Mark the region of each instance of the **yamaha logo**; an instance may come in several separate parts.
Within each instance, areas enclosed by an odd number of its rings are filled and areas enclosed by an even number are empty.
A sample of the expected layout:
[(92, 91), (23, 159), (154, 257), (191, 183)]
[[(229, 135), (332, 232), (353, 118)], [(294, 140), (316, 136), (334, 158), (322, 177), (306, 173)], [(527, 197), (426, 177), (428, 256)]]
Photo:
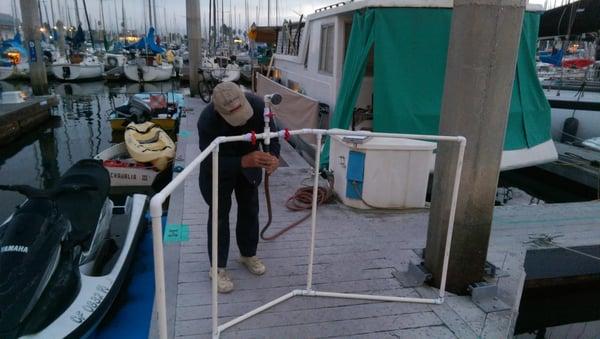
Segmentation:
[(0, 247), (0, 253), (11, 252), (28, 253), (28, 247), (24, 246), (14, 245), (7, 245), (9, 246), (4, 246)]

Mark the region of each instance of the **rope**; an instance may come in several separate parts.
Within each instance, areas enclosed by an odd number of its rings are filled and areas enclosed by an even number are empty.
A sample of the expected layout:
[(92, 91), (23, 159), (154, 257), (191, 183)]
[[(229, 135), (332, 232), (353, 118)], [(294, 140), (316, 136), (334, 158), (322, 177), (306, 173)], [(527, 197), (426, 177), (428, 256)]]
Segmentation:
[[(261, 240), (269, 241), (274, 240), (283, 234), (294, 228), (310, 218), (311, 213), (306, 214), (305, 216), (273, 234), (268, 236), (266, 233), (272, 222), (272, 208), (269, 184), (269, 174), (265, 174), (264, 186), (268, 217), (267, 221), (260, 233)], [(313, 186), (305, 186), (300, 188), (286, 201), (285, 206), (291, 211), (299, 211), (310, 210), (312, 207), (313, 191)], [(333, 185), (332, 181), (328, 181), (328, 186), (319, 186), (317, 192), (317, 205), (321, 205), (325, 203), (330, 202), (333, 198)]]

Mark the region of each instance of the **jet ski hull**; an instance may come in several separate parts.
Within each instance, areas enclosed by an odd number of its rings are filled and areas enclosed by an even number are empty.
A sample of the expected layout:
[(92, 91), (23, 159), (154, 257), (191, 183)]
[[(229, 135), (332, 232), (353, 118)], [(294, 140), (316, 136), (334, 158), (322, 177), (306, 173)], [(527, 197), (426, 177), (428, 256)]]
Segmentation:
[[(22, 338), (79, 338), (88, 336), (97, 326), (107, 313), (117, 296), (126, 276), (127, 272), (135, 253), (136, 245), (139, 239), (143, 225), (143, 215), (146, 204), (146, 195), (136, 194), (127, 198), (123, 214), (113, 214), (110, 225), (110, 236), (106, 246), (102, 245), (95, 259), (79, 267), (81, 280), (81, 286), (72, 303), (52, 322), (38, 333), (22, 336)], [(112, 202), (108, 201), (113, 208)]]

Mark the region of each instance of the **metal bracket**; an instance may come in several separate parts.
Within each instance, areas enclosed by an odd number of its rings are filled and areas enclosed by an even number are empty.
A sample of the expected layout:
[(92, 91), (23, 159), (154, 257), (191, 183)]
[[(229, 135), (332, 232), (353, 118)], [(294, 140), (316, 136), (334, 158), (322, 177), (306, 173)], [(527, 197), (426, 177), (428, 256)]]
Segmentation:
[(402, 285), (404, 287), (415, 287), (422, 286), (426, 281), (430, 280), (432, 276), (430, 272), (424, 267), (423, 263), (416, 264), (411, 261), (408, 266), (408, 270), (405, 272), (394, 271), (392, 274)]
[(491, 278), (497, 278), (508, 277), (510, 274), (507, 272), (502, 270), (497, 266), (488, 261), (486, 261), (484, 265), (484, 271), (485, 275)]
[(477, 282), (479, 283), (474, 283), (469, 286), (468, 289), (471, 293), (471, 298), (474, 303), (481, 309), (487, 313), (498, 311), (507, 310), (511, 309), (508, 305), (498, 298), (498, 287), (496, 284), (485, 282)]

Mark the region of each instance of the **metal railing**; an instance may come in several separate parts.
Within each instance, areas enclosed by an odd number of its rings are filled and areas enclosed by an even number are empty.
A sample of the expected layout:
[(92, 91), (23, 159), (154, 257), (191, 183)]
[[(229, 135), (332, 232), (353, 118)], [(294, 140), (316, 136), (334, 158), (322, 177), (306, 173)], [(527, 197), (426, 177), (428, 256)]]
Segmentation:
[[(443, 303), (444, 299), (449, 256), (452, 236), (458, 191), (466, 141), (465, 137), (380, 133), (357, 131), (310, 129), (301, 129), (292, 131), (267, 132), (254, 135), (250, 133), (238, 136), (224, 137), (218, 137), (205, 149), (176, 177), (162, 190), (153, 197), (150, 203), (150, 209), (152, 220), (152, 230), (154, 254), (155, 282), (155, 307), (158, 317), (159, 338), (164, 339), (168, 338), (167, 325), (164, 262), (162, 235), (162, 205), (166, 199), (192, 172), (212, 152), (212, 262), (211, 266), (212, 280), (212, 336), (217, 339), (222, 331), (295, 296), (305, 296), (328, 297), (382, 301), (437, 304)], [(306, 288), (294, 290), (274, 300), (224, 324), (219, 325), (218, 320), (217, 262), (218, 232), (218, 185), (213, 183), (218, 182), (219, 166), (218, 161), (220, 144), (232, 142), (260, 140), (282, 137), (292, 135), (303, 135), (312, 134), (317, 136), (317, 143), (314, 169), (320, 168), (321, 146), (321, 138), (326, 135), (402, 138), (436, 141), (444, 141), (457, 143), (459, 147), (456, 170), (452, 187), (452, 200), (449, 214), (439, 294), (438, 298), (420, 298), (329, 292), (317, 291), (312, 289), (314, 254), (316, 227), (317, 195), (319, 176), (316, 170), (314, 175), (309, 258)]]

